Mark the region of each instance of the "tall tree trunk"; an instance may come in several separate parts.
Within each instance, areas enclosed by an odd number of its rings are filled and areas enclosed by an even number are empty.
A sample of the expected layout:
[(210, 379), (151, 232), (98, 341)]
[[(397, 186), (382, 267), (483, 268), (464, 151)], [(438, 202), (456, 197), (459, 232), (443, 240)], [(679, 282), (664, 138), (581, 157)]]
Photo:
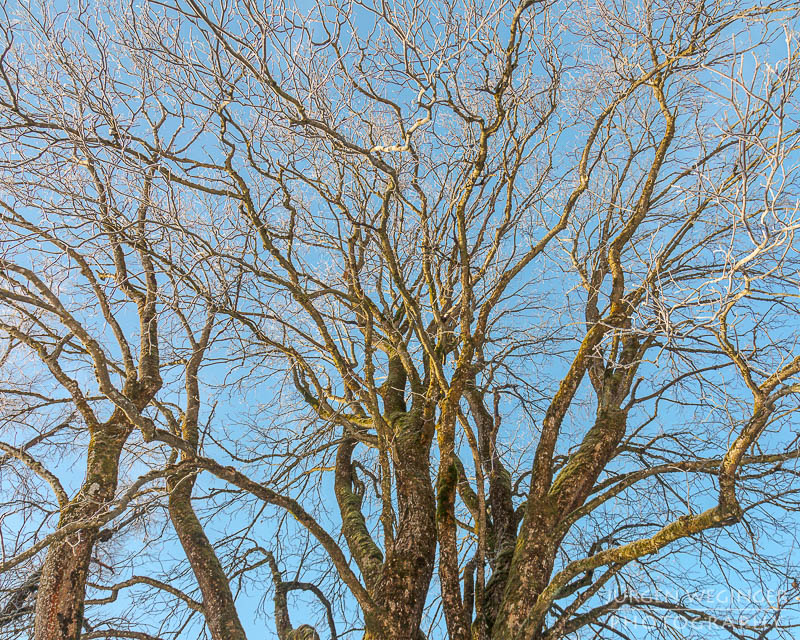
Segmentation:
[[(420, 636), (419, 627), (434, 567), (436, 543), (435, 497), (430, 478), (429, 453), (433, 432), (432, 419), (413, 409), (393, 419), (395, 438), (393, 450), (398, 502), (398, 529), (393, 545), (387, 554), (380, 577), (374, 589), (373, 596), (379, 607), (386, 611), (387, 630), (395, 640), (417, 640)], [(369, 624), (365, 640), (383, 640), (384, 636), (371, 633)]]
[[(84, 528), (60, 540), (49, 547), (42, 570), (36, 603), (34, 626), (34, 640), (76, 640), (80, 639), (83, 617), (86, 582), (92, 553), (99, 531), (97, 527)], [(112, 419), (93, 433), (89, 447), (86, 478), (79, 492), (62, 511), (58, 527), (90, 519), (102, 513), (113, 498), (117, 489), (119, 461), (123, 445), (131, 432), (130, 426)]]
[[(213, 640), (246, 640), (246, 635), (240, 621), (227, 576), (191, 504), (191, 498), (196, 476), (190, 472), (171, 475), (167, 481), (170, 517), (202, 593), (205, 619)], [(198, 375), (199, 367), (209, 341), (214, 316), (210, 313), (198, 341), (190, 335), (193, 348), (193, 353), (187, 365), (185, 386), (187, 397), (187, 404), (183, 422), (181, 426), (183, 440), (193, 451), (197, 451), (199, 440), (198, 418), (200, 409), (200, 396)]]
[(531, 609), (539, 595), (549, 583), (557, 552), (566, 532), (562, 525), (565, 518), (585, 501), (600, 474), (610, 459), (626, 431), (627, 412), (616, 406), (608, 406), (604, 403), (598, 410), (595, 423), (585, 436), (579, 448), (561, 470), (544, 496), (529, 500), (510, 566), (503, 599), (492, 635), (494, 640), (509, 640), (522, 634), (533, 639), (538, 638), (544, 622), (543, 615), (536, 619), (530, 617)]
[(246, 635), (239, 619), (235, 604), (226, 574), (191, 504), (191, 497), (195, 479), (194, 474), (183, 474), (170, 477), (168, 481), (170, 517), (202, 593), (205, 619), (213, 640), (246, 640)]
[[(512, 640), (526, 624), (528, 616), (537, 596), (547, 585), (553, 570), (559, 541), (553, 538), (553, 531), (556, 525), (556, 519), (552, 517), (549, 504), (544, 503), (538, 508), (530, 510), (526, 517), (528, 521), (523, 527), (517, 540), (515, 553), (505, 581), (503, 599), (491, 629), (491, 639), (496, 640)], [(533, 639), (538, 637), (535, 633), (526, 637)]]

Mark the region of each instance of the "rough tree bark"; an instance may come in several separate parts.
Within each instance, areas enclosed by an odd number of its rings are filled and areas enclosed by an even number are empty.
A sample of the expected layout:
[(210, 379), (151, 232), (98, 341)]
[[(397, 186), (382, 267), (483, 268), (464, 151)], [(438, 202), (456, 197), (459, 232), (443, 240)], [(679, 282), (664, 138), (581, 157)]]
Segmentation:
[[(96, 527), (83, 529), (58, 541), (49, 548), (42, 569), (37, 597), (34, 636), (34, 640), (79, 640), (82, 630), (86, 583), (93, 549), (100, 531)], [(99, 514), (113, 500), (117, 487), (120, 455), (124, 444), (133, 430), (122, 414), (104, 424), (99, 425), (91, 435), (85, 480), (79, 492), (62, 511), (59, 526), (87, 520)]]

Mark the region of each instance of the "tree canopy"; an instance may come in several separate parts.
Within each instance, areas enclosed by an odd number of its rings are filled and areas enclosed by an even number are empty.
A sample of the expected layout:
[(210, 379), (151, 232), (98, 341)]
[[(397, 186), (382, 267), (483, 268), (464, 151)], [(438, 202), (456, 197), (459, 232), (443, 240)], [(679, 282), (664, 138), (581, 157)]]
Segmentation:
[(108, 638), (519, 640), (712, 637), (762, 640), (793, 637), (800, 593), (797, 550), (800, 368), (800, 62), (799, 6), (794, 1), (596, 1), (148, 0), (133, 2), (10, 0), (0, 19), (0, 585), (0, 637), (45, 640)]

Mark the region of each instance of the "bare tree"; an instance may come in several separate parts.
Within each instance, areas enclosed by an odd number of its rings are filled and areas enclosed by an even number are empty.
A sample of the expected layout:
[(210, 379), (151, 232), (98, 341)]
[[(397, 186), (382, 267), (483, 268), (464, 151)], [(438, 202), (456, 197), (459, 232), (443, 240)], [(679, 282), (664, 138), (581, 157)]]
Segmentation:
[[(321, 637), (494, 639), (619, 638), (683, 634), (685, 623), (702, 624), (704, 637), (791, 638), (798, 591), (794, 553), (799, 445), (792, 421), (800, 390), (798, 295), (798, 6), (734, 3), (374, 2), (283, 3), (167, 1), (114, 7), (78, 1), (62, 11), (41, 2), (7, 5), (2, 59), (2, 285), (4, 466), (19, 475), (19, 487), (4, 489), (3, 569), (9, 595), (0, 615), (0, 628), (37, 638), (167, 638), (206, 633), (216, 640), (245, 638), (252, 611), (263, 611), (280, 640)], [(710, 592), (751, 596), (721, 612)], [(159, 529), (164, 537), (146, 552), (137, 548), (137, 536)], [(86, 463), (80, 483), (66, 460)], [(179, 543), (188, 563), (170, 564)]]

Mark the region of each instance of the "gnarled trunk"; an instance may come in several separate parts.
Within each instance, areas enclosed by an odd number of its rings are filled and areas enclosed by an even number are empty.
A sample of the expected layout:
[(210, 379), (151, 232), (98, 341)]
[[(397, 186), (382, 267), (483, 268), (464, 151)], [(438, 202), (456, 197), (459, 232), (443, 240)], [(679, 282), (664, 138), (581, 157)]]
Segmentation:
[[(99, 533), (98, 527), (86, 527), (56, 542), (50, 546), (43, 565), (36, 603), (34, 627), (34, 640), (76, 640), (80, 638), (83, 619), (86, 582), (93, 549)], [(62, 511), (58, 527), (88, 520), (101, 514), (114, 497), (117, 488), (119, 459), (124, 444), (131, 431), (129, 426), (110, 421), (93, 433), (89, 447), (86, 478), (79, 492)]]
[[(398, 640), (417, 640), (425, 602), (433, 573), (436, 547), (435, 495), (431, 483), (429, 464), (429, 451), (432, 438), (432, 426), (429, 418), (413, 410), (396, 417), (393, 421), (395, 436), (393, 451), (399, 513), (397, 534), (384, 562), (381, 575), (372, 591), (376, 604), (385, 611), (387, 632)], [(371, 632), (368, 625), (366, 638), (370, 640), (382, 640), (382, 635)]]

